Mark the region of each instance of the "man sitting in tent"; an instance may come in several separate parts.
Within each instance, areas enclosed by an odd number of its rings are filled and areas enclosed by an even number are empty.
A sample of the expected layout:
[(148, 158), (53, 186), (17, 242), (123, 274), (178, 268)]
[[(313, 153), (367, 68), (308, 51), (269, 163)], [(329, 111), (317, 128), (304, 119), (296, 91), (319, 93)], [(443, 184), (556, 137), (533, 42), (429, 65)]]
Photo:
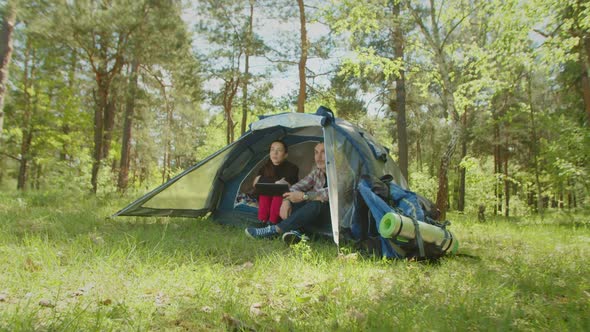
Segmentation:
[(266, 238), (278, 236), (282, 234), (282, 240), (290, 244), (298, 242), (305, 237), (300, 231), (313, 225), (330, 224), (330, 212), (329, 207), (324, 143), (318, 143), (314, 149), (314, 158), (316, 166), (309, 174), (290, 188), (290, 192), (283, 194), (284, 198), (280, 210), (280, 215), (283, 220), (280, 223), (262, 228), (247, 227), (245, 231), (250, 238)]

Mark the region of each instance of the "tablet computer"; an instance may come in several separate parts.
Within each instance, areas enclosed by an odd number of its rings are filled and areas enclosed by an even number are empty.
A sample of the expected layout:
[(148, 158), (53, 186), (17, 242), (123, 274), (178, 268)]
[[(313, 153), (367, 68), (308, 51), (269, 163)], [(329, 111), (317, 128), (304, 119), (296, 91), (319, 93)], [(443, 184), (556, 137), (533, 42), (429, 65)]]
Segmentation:
[(289, 187), (287, 184), (265, 183), (257, 183), (255, 186), (256, 191), (254, 191), (258, 194), (272, 196), (280, 196), (284, 193), (289, 192)]

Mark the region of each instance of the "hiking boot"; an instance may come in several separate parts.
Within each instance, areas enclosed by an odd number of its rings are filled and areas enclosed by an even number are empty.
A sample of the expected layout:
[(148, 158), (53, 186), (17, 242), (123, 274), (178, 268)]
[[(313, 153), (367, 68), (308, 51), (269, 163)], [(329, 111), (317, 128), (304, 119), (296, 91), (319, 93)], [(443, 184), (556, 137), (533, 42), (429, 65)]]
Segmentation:
[(261, 228), (250, 227), (245, 229), (245, 233), (251, 238), (255, 239), (260, 238), (267, 238), (277, 236), (278, 234), (274, 225), (271, 225)]
[(284, 233), (282, 237), (282, 240), (289, 245), (297, 244), (298, 243), (302, 241), (302, 240), (305, 241), (309, 240), (309, 237), (302, 233), (298, 231), (292, 230), (294, 231), (289, 231)]

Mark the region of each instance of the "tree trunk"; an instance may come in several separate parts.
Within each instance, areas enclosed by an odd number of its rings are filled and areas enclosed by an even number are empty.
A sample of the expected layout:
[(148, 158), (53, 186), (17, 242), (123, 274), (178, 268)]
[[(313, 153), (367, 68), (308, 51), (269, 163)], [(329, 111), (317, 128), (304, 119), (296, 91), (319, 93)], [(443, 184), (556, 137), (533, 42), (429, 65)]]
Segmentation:
[[(399, 75), (396, 79), (396, 103), (397, 109), (391, 111), (396, 111), (397, 115), (396, 119), (398, 142), (398, 164), (405, 179), (408, 179), (408, 148), (407, 135), (406, 112), (406, 100), (405, 77), (405, 71), (400, 68)], [(399, 1), (395, 1), (393, 7), (393, 12), (395, 19), (393, 36), (394, 38), (394, 55), (395, 59), (404, 60), (404, 38), (401, 23), (401, 5)]]
[(506, 146), (504, 149), (504, 188), (505, 204), (504, 209), (505, 217), (509, 217), (510, 189), (510, 185), (511, 183), (509, 179), (508, 166), (509, 153), (508, 148), (508, 141), (506, 141)]
[(434, 59), (436, 63), (441, 80), (442, 97), (441, 101), (445, 112), (445, 116), (450, 116), (453, 124), (453, 131), (446, 150), (442, 156), (438, 174), (439, 186), (437, 196), (437, 208), (441, 211), (440, 220), (446, 219), (446, 212), (448, 201), (448, 181), (447, 174), (451, 159), (453, 155), (461, 135), (461, 127), (459, 123), (459, 116), (454, 104), (454, 93), (456, 89), (450, 75), (451, 69), (446, 52), (444, 40), (441, 36), (442, 35), (437, 18), (436, 8), (434, 0), (429, 1), (430, 7), (429, 16), (430, 20), (429, 24), (425, 24), (422, 19), (420, 11), (412, 8), (411, 3), (407, 2), (406, 4), (428, 43), (434, 53)]
[(445, 220), (448, 202), (448, 178), (447, 174), (451, 159), (461, 135), (461, 130), (460, 126), (456, 126), (453, 132), (450, 140), (447, 146), (447, 148), (441, 159), (438, 175), (438, 183), (439, 183), (437, 195), (436, 204), (440, 212), (439, 220)]
[(420, 136), (419, 134), (416, 140), (416, 160), (418, 169), (421, 173), (423, 171), (422, 162), (422, 153), (420, 141)]
[(531, 148), (533, 156), (534, 169), (535, 175), (535, 181), (537, 196), (536, 208), (538, 213), (541, 215), (541, 219), (543, 219), (543, 206), (541, 197), (542, 195), (542, 189), (540, 181), (540, 168), (538, 158), (539, 150), (538, 145), (535, 118), (535, 108), (533, 103), (532, 92), (532, 78), (529, 74), (528, 87), (528, 98), (530, 110), (531, 132)]
[(106, 77), (100, 73), (96, 73), (96, 78), (98, 86), (94, 116), (94, 142), (93, 159), (91, 179), (92, 192), (96, 194), (98, 187), (98, 176), (103, 155), (103, 135), (104, 117), (103, 115), (107, 105), (108, 97), (108, 83), (105, 83)]
[(169, 177), (170, 170), (171, 148), (172, 117), (172, 110), (167, 96), (166, 87), (163, 82), (160, 82), (163, 96), (165, 101), (166, 121), (164, 131), (164, 140), (163, 144), (164, 148), (163, 162), (162, 177), (162, 183), (166, 182)]
[[(116, 49), (116, 55), (110, 55), (108, 50), (112, 48), (110, 37), (105, 33), (97, 33), (99, 43), (97, 50), (96, 58), (90, 57), (90, 61), (93, 69), (97, 86), (95, 101), (96, 105), (94, 115), (94, 142), (93, 159), (91, 179), (92, 192), (96, 194), (98, 187), (98, 176), (102, 161), (108, 154), (110, 147), (110, 141), (114, 124), (114, 116), (115, 108), (110, 96), (111, 81), (119, 74), (123, 64), (123, 57), (120, 55), (121, 47)], [(109, 59), (114, 57), (115, 61), (110, 70), (108, 67)], [(123, 38), (122, 34), (119, 39)]]
[(223, 106), (227, 124), (226, 131), (226, 143), (229, 144), (233, 142), (234, 138), (234, 133), (233, 133), (235, 126), (232, 115), (233, 101), (240, 83), (240, 79), (232, 77), (227, 81), (225, 82), (223, 94)]
[[(22, 127), (23, 131), (20, 152), (19, 173), (17, 183), (17, 189), (25, 191), (26, 187), (28, 169), (28, 165), (30, 158), (30, 150), (33, 134), (32, 115), (33, 111), (30, 92), (31, 85), (34, 79), (35, 71), (35, 49), (32, 50), (32, 57), (31, 54), (31, 46), (29, 40), (26, 41), (24, 60), (24, 73), (23, 77), (24, 97), (24, 110)], [(29, 61), (32, 64), (29, 71)]]
[[(502, 210), (502, 195), (500, 179), (499, 175), (502, 171), (502, 165), (501, 161), (502, 159), (500, 147), (499, 143), (500, 137), (500, 131), (499, 127), (496, 122), (494, 125), (494, 165), (495, 187), (495, 194), (496, 202), (494, 210), (494, 215), (500, 214)], [(497, 119), (496, 115), (494, 113), (494, 118)]]
[[(463, 212), (464, 212), (465, 207), (466, 175), (466, 171), (465, 167), (459, 166), (459, 180), (458, 197), (457, 210)], [(467, 109), (462, 116), (462, 123), (464, 132), (463, 133), (461, 141), (461, 161), (465, 158), (467, 154), (467, 138), (468, 140), (467, 133)]]
[(582, 84), (583, 98), (585, 106), (586, 113), (588, 118), (588, 122), (590, 123), (590, 82), (589, 73), (590, 67), (589, 69), (590, 57), (590, 35), (583, 37), (581, 42), (584, 43), (583, 48), (585, 51), (585, 56), (581, 54), (580, 57), (580, 62), (582, 67), (582, 71), (581, 78)]
[(308, 43), (306, 25), (306, 21), (304, 4), (303, 0), (297, 0), (299, 8), (300, 16), (300, 26), (301, 48), (301, 53), (299, 62), (298, 66), (299, 72), (299, 93), (297, 107), (297, 112), (301, 113), (305, 113), (306, 89), (306, 65), (308, 53)]
[(3, 130), (4, 112), (3, 113), (4, 104), (4, 98), (6, 91), (6, 84), (8, 80), (9, 71), (8, 70), (10, 64), (13, 47), (13, 33), (16, 16), (16, 11), (12, 0), (8, 0), (5, 6), (5, 14), (2, 21), (0, 32), (0, 138)]
[[(70, 69), (68, 73), (68, 87), (69, 91), (74, 91), (75, 87), (75, 76), (77, 65), (78, 56), (76, 50), (72, 50), (71, 56)], [(69, 150), (69, 146), (67, 140), (63, 140), (60, 155), (60, 160), (63, 161), (70, 159), (68, 152)], [(61, 128), (62, 132), (65, 136), (69, 136), (71, 130), (69, 122), (64, 121)]]
[[(430, 153), (429, 171), (429, 176), (432, 177), (435, 175), (435, 169), (436, 153), (434, 148), (430, 148), (431, 154)], [(436, 145), (435, 138), (434, 130), (431, 130), (429, 135), (430, 141), (430, 146), (433, 147)]]
[(241, 136), (246, 132), (246, 128), (248, 113), (248, 95), (249, 73), (249, 60), (251, 49), (253, 25), (254, 0), (250, 0), (250, 14), (248, 24), (249, 24), (248, 28), (245, 55), (244, 81), (243, 84), (242, 116), (241, 127)]
[(112, 141), (113, 132), (115, 121), (116, 107), (116, 103), (113, 94), (109, 90), (109, 96), (105, 110), (104, 115), (103, 135), (102, 142), (102, 158), (104, 159), (108, 158)]
[(133, 119), (135, 109), (135, 101), (138, 82), (138, 73), (139, 63), (137, 60), (133, 60), (131, 64), (131, 72), (129, 80), (129, 87), (125, 111), (124, 124), (119, 172), (118, 181), (118, 191), (123, 192), (127, 189), (130, 161), (131, 139), (132, 135)]

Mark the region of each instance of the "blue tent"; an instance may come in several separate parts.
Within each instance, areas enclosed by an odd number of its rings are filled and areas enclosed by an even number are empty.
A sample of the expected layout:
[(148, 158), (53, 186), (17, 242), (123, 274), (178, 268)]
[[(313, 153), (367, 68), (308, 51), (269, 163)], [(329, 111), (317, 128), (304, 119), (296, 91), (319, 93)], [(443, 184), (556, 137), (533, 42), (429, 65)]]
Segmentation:
[(393, 176), (393, 181), (402, 188), (407, 188), (407, 183), (396, 164), (389, 155), (387, 149), (381, 145), (366, 131), (344, 120), (336, 118), (330, 110), (321, 106), (315, 114), (287, 113), (260, 117), (260, 120), (251, 124), (250, 130), (236, 141), (213, 154), (119, 211), (114, 216), (171, 216), (194, 217), (210, 215), (218, 222), (226, 224), (241, 222), (256, 221), (256, 205), (246, 199), (257, 171), (268, 157), (268, 147), (273, 140), (282, 139), (289, 147), (288, 160), (299, 166), (300, 178), (307, 174), (313, 166), (313, 149), (316, 143), (322, 140), (325, 144), (326, 164), (332, 225), (331, 231), (335, 243), (339, 244), (341, 230), (351, 228), (357, 216), (357, 187), (362, 175), (369, 174), (378, 177), (388, 174)]

